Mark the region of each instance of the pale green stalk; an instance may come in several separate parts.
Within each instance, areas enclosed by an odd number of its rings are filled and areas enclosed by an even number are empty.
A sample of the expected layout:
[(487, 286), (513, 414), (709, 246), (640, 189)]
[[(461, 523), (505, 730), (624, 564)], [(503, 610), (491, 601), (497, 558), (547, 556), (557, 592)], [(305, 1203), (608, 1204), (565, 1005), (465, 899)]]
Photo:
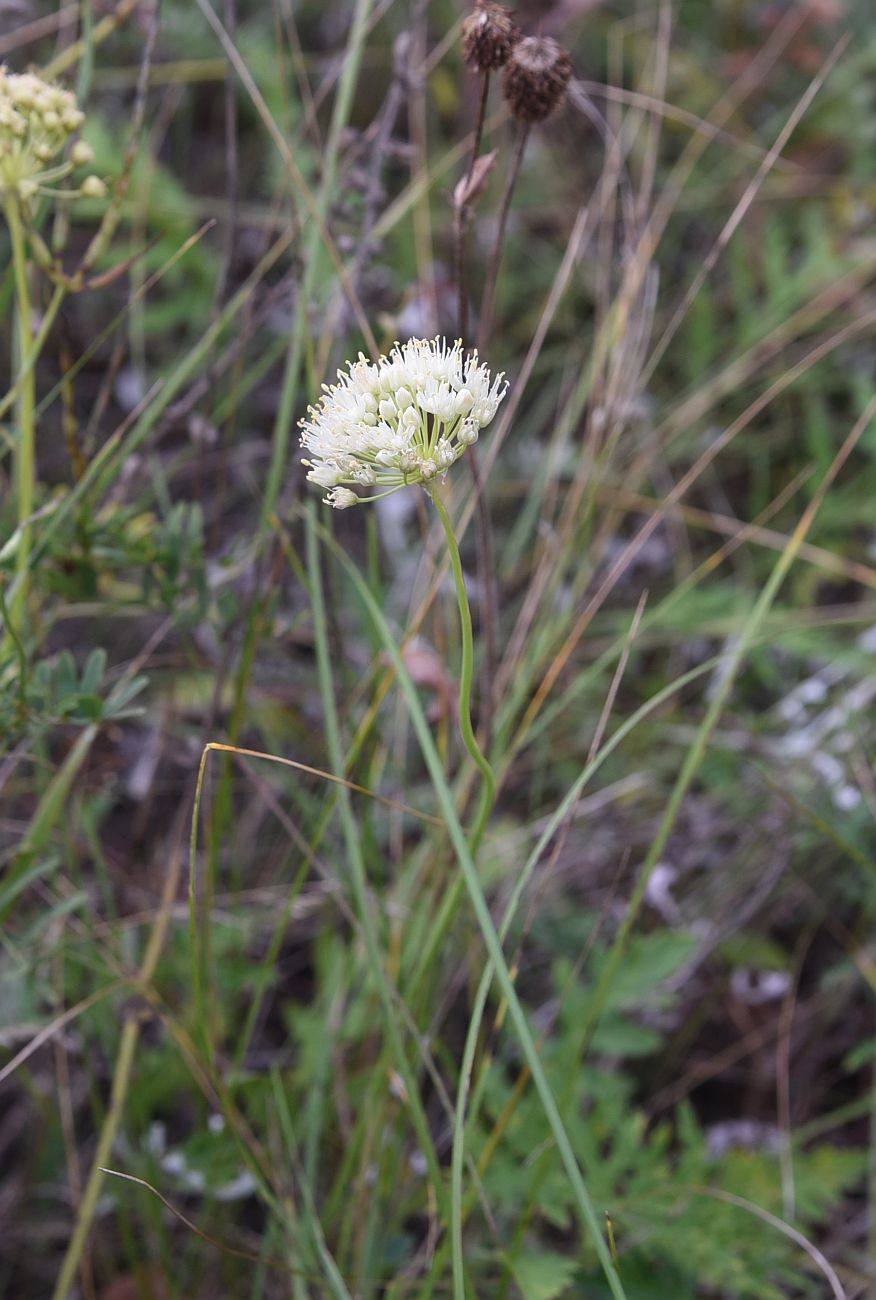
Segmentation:
[(474, 732), (471, 717), (471, 698), (474, 664), (472, 620), (459, 549), (453, 525), (439, 492), (435, 489), (430, 494), (445, 532), (451, 567), (455, 583), (461, 626), (461, 660), (459, 694), (459, 726), (462, 737), (468, 751), (483, 777), (481, 801), (469, 842), (472, 856), (476, 855), (496, 794), (495, 776), (489, 763), (481, 750)]
[[(461, 631), (461, 660), (459, 694), (459, 728), (468, 751), (483, 777), (480, 804), (469, 842), (470, 855), (475, 858), (495, 797), (496, 786), (493, 772), (477, 741), (471, 719), (471, 695), (473, 675), (473, 636), (472, 621), (458, 544), (452, 522), (438, 490), (433, 490), (430, 494), (444, 529), (457, 596)], [(459, 1086), (453, 1142), (453, 1156), (451, 1168), (451, 1239), (454, 1292), (455, 1300), (465, 1300), (464, 1258), (462, 1232), (463, 1200), (462, 1178), (464, 1155), (463, 1137), (466, 1094), (466, 1075), (463, 1069)], [(458, 876), (455, 884), (444, 896), (449, 908), (442, 909), (449, 916), (455, 913), (462, 887)], [(435, 927), (440, 936), (443, 927)]]
[[(496, 781), (492, 768), (479, 747), (471, 721), (471, 692), (473, 677), (473, 637), (471, 616), (458, 544), (452, 522), (438, 492), (434, 491), (431, 495), (445, 532), (459, 609), (462, 640), (459, 700), (459, 726), (464, 743), (483, 777), (479, 807), (469, 834), (469, 847), (472, 857), (476, 856), (496, 796)], [(457, 876), (445, 894), (426, 943), (422, 948), (411, 982), (411, 997), (415, 996), (445, 938), (459, 907), (465, 888), (463, 877)]]
[[(75, 1227), (68, 1244), (51, 1300), (65, 1300), (74, 1284), (75, 1278), (96, 1212), (101, 1191), (123, 1114), (131, 1083), (142, 1018), (138, 1012), (129, 1012), (125, 1017), (118, 1054), (115, 1064), (108, 1109), (102, 1124), (90, 1172), (78, 1210)], [(136, 988), (145, 994), (156, 969), (169, 926), (171, 905), (179, 879), (178, 857), (175, 850), (167, 872), (160, 908), (153, 924), (135, 983)], [(96, 734), (96, 728), (89, 728), (80, 739), (90, 733)], [(60, 795), (57, 800), (58, 809), (62, 806)]]
[(198, 770), (190, 831), (188, 887), (189, 935), (192, 963), (193, 996), (196, 1030), (201, 1035), (201, 1044), (207, 1061), (211, 1066), (209, 1023), (206, 1002), (204, 966), (198, 919), (197, 876), (197, 850), (201, 803), (208, 757), (212, 747), (208, 743), (203, 749)]
[(113, 1078), (109, 1111), (102, 1127), (91, 1170), (79, 1209), (76, 1225), (66, 1251), (56, 1285), (52, 1293), (52, 1300), (66, 1300), (73, 1285), (87, 1236), (91, 1226), (105, 1175), (104, 1170), (110, 1159), (128, 1091), (139, 1034), (139, 1020), (131, 1016), (125, 1023)]
[(16, 313), (18, 336), (18, 389), (17, 408), (18, 440), (15, 456), (15, 480), (18, 528), (18, 543), (15, 554), (15, 584), (10, 603), (10, 622), (21, 636), (27, 596), (27, 574), (31, 545), (31, 529), (30, 518), (33, 513), (35, 490), (35, 377), (33, 365), (33, 339), (26, 242), (17, 199), (13, 196), (5, 203), (5, 214), (10, 233), (16, 301)]

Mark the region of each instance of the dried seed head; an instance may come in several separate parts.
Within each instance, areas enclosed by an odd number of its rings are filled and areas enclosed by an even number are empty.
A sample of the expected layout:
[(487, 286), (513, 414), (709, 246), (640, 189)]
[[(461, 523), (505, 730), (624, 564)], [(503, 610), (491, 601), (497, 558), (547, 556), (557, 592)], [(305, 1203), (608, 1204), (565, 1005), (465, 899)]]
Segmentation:
[(545, 120), (562, 104), (572, 72), (572, 66), (568, 54), (552, 37), (527, 37), (519, 41), (514, 48), (503, 77), (503, 94), (513, 116), (523, 123), (529, 124)]
[(484, 73), (497, 70), (507, 63), (515, 46), (520, 38), (520, 33), (512, 14), (505, 6), (485, 0), (477, 0), (475, 11), (463, 22), (463, 54), (466, 64), (475, 72)]

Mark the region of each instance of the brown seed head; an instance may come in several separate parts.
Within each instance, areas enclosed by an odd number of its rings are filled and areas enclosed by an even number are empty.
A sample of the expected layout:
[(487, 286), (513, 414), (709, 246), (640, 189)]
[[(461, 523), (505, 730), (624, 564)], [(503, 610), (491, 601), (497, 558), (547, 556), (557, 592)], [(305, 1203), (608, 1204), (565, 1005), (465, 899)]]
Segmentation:
[(512, 14), (505, 6), (485, 0), (477, 0), (475, 11), (463, 22), (463, 54), (465, 62), (473, 71), (483, 73), (494, 71), (504, 66), (508, 61), (514, 47), (520, 38), (520, 33)]
[(572, 72), (572, 66), (568, 54), (552, 37), (528, 37), (520, 40), (514, 48), (503, 77), (503, 94), (511, 112), (519, 121), (528, 124), (542, 121), (552, 114), (563, 102)]

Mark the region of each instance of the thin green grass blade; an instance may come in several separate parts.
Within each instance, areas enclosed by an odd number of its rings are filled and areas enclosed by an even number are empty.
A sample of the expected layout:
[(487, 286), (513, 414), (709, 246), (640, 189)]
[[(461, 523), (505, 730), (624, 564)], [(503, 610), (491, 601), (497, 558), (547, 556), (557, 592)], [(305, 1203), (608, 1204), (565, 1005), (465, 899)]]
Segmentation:
[(276, 1113), (290, 1162), (296, 1173), (303, 1211), (302, 1220), (324, 1273), (329, 1290), (336, 1300), (353, 1300), (325, 1241), (309, 1184), (300, 1167), (294, 1136), (292, 1119), (285, 1090), (277, 1066), (271, 1066), (271, 1081)]
[[(365, 867), (358, 830), (352, 809), (350, 794), (345, 786), (339, 786), (336, 795), (354, 893), (364, 936), (369, 969), (379, 994), (387, 1030), (398, 1068), (405, 1086), (411, 1119), (440, 1204), (446, 1201), (443, 1177), (413, 1071), (405, 1047), (389, 981), (379, 949), (371, 911)], [(306, 514), (307, 536), (307, 554), (319, 678), (330, 761), (336, 773), (343, 774), (345, 758), (334, 695), (315, 515), (315, 505), (311, 500)]]
[(18, 853), (4, 882), (5, 901), (0, 906), (0, 923), (9, 915), (19, 891), (18, 886), (29, 876), (35, 857), (44, 849), (64, 810), (74, 782), (86, 759), (98, 732), (97, 725), (90, 725), (82, 731), (46, 789), (20, 845)]

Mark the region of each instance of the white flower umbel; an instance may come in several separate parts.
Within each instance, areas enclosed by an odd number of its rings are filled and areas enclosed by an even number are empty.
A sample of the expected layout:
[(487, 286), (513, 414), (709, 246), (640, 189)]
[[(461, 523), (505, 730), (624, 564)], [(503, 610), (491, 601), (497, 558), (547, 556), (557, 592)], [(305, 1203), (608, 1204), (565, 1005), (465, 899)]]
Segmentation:
[[(302, 448), (309, 453), (307, 478), (329, 491), (325, 501), (336, 508), (345, 508), (364, 500), (372, 500), (411, 484), (427, 485), (448, 470), (494, 416), (508, 388), (501, 373), (493, 380), (487, 367), (480, 364), (476, 352), (466, 356), (459, 340), (450, 347), (444, 338), (416, 339), (394, 346), (389, 355), (372, 364), (363, 356), (338, 373), (338, 383), (324, 388), (323, 396), (300, 423)], [(365, 487), (379, 489), (363, 498), (351, 489)]]
[[(81, 128), (84, 118), (73, 93), (51, 84), (32, 74), (12, 74), (0, 64), (0, 201), (7, 202), (14, 197), (25, 206), (41, 194), (59, 194), (52, 187), (76, 168), (94, 161), (90, 147), (81, 141), (75, 142), (64, 157), (69, 140)], [(59, 192), (67, 198), (82, 193), (89, 197), (102, 197), (106, 188), (100, 178), (89, 176), (78, 190)]]

